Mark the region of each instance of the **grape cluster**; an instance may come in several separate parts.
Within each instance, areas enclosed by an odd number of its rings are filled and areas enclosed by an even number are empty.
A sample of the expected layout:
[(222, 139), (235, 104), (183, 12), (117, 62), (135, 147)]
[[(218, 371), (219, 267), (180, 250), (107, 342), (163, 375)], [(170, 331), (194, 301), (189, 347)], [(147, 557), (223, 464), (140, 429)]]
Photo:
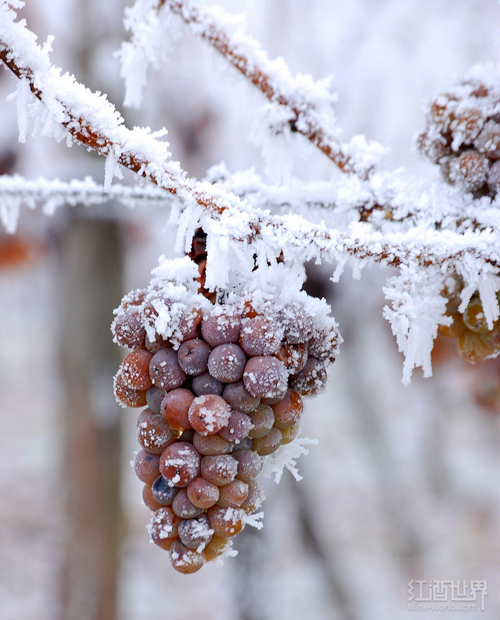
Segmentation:
[(149, 530), (151, 541), (168, 552), (172, 566), (181, 573), (195, 573), (206, 563), (228, 552), (231, 547), (231, 539), (242, 530), (248, 517), (260, 508), (265, 495), (257, 478), (266, 457), (297, 437), (303, 409), (303, 396), (317, 393), (325, 386), (327, 366), (335, 360), (338, 336), (334, 319), (317, 319), (314, 311), (301, 301), (282, 303), (264, 297), (256, 300), (241, 296), (213, 305), (203, 296), (174, 284), (130, 293), (122, 301), (112, 326), (115, 342), (132, 350), (125, 358), (115, 378), (115, 396), (123, 406), (144, 408), (137, 421), (137, 437), (141, 446), (134, 463), (136, 475), (144, 483), (143, 500), (152, 512)]
[(427, 125), (425, 131), (418, 137), (418, 148), (434, 163), (438, 164), (444, 177), (450, 184), (457, 185), (476, 196), (495, 196), (500, 189), (500, 90), (497, 84), (497, 79), (487, 74), (479, 75), (476, 71), (447, 92), (440, 95), (431, 103), (427, 116)]

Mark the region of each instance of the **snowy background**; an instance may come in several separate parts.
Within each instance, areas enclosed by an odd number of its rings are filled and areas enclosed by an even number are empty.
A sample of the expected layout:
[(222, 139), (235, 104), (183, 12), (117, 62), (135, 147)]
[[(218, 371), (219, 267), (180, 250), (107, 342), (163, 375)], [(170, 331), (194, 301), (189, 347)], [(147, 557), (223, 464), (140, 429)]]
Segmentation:
[[(93, 584), (78, 579), (79, 552), (91, 545), (71, 509), (68, 496), (93, 506), (92, 485), (85, 486), (72, 467), (91, 470), (84, 451), (75, 455), (68, 440), (69, 419), (78, 409), (78, 390), (69, 391), (63, 382), (68, 352), (83, 345), (69, 328), (80, 323), (78, 307), (99, 297), (99, 286), (78, 269), (92, 261), (92, 247), (82, 242), (82, 229), (111, 236), (118, 232), (124, 282), (112, 281), (104, 338), (121, 294), (146, 283), (159, 255), (172, 249), (173, 232), (165, 227), (167, 213), (156, 210), (130, 212), (116, 205), (84, 212), (76, 208), (48, 221), (36, 212), (23, 212), (18, 238), (0, 237), (0, 412), (2, 418), (0, 485), (0, 620), (115, 620), (185, 620), (201, 617), (211, 620), (293, 620), (307, 616), (318, 620), (453, 619), (457, 613), (408, 611), (408, 583), (411, 579), (488, 580), (486, 612), (462, 612), (463, 618), (492, 619), (500, 615), (500, 494), (497, 475), (500, 470), (499, 367), (494, 361), (472, 371), (442, 342), (435, 358), (435, 378), (424, 381), (417, 372), (409, 389), (401, 386), (402, 361), (382, 312), (382, 288), (387, 273), (372, 269), (357, 283), (346, 272), (337, 286), (327, 282), (330, 271), (315, 269), (316, 287), (329, 297), (346, 343), (331, 373), (327, 393), (308, 402), (303, 432), (321, 441), (299, 465), (305, 480), (296, 484), (287, 474), (279, 486), (266, 480), (265, 526), (262, 532), (246, 531), (235, 541), (240, 555), (220, 568), (209, 566), (190, 578), (175, 574), (163, 552), (146, 541), (147, 509), (141, 505), (141, 487), (128, 464), (135, 450), (135, 411), (118, 411), (108, 400), (108, 374), (90, 354), (89, 370), (95, 428), (116, 431), (116, 440), (108, 436), (104, 450), (120, 459), (120, 504), (102, 514), (117, 534), (119, 559), (105, 570), (109, 582), (117, 581), (116, 607), (93, 607)], [(318, 0), (226, 1), (228, 10), (248, 12), (248, 27), (272, 56), (284, 55), (292, 70), (311, 74), (318, 79), (332, 73), (340, 98), (336, 111), (346, 139), (360, 132), (392, 148), (388, 164), (430, 176), (437, 173), (410, 151), (413, 134), (423, 127), (423, 103), (476, 63), (499, 59), (500, 6), (493, 0)], [(125, 111), (126, 123), (168, 128), (172, 151), (191, 175), (202, 177), (207, 167), (224, 160), (230, 169), (265, 169), (258, 149), (247, 140), (259, 95), (199, 41), (186, 34), (175, 44), (171, 62), (151, 76), (142, 111)], [(121, 0), (32, 0), (23, 14), (42, 40), (55, 33), (54, 60), (93, 88), (105, 91), (120, 109), (124, 93), (115, 52), (124, 36)], [(0, 170), (67, 180), (89, 174), (103, 181), (103, 160), (41, 137), (19, 146), (14, 106), (3, 102), (16, 85), (5, 70), (1, 74)], [(303, 179), (329, 179), (332, 164), (297, 136), (294, 142), (295, 173)], [(116, 271), (104, 264), (100, 275), (110, 283)], [(75, 616), (75, 596), (83, 603)], [(478, 392), (489, 406), (478, 406)]]

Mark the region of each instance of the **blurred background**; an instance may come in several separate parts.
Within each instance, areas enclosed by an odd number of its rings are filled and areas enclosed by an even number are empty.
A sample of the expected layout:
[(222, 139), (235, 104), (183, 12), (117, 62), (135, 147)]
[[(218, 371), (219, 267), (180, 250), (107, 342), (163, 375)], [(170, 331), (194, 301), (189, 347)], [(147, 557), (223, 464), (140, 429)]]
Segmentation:
[[(423, 380), (417, 372), (409, 389), (401, 386), (402, 361), (383, 314), (382, 286), (390, 271), (370, 270), (358, 283), (346, 273), (339, 284), (330, 283), (331, 266), (310, 268), (310, 290), (329, 299), (345, 340), (326, 393), (307, 403), (303, 434), (321, 440), (298, 464), (304, 479), (297, 484), (287, 472), (279, 486), (266, 479), (265, 528), (260, 532), (246, 530), (235, 540), (239, 555), (220, 568), (210, 565), (191, 577), (173, 572), (162, 550), (149, 543), (145, 526), (150, 515), (141, 500), (141, 486), (129, 464), (134, 455), (136, 411), (117, 408), (110, 383), (122, 354), (111, 342), (112, 311), (126, 291), (146, 285), (159, 255), (171, 251), (174, 232), (166, 226), (167, 210), (134, 210), (113, 203), (99, 207), (62, 209), (50, 220), (37, 211), (24, 210), (16, 237), (0, 232), (0, 498), (0, 620), (27, 620), (227, 620), (380, 620), (457, 618), (457, 612), (408, 611), (409, 580), (487, 580), (486, 611), (462, 612), (460, 618), (500, 618), (500, 365), (494, 361), (471, 368), (455, 355), (453, 344), (437, 340), (433, 379)], [(225, 1), (228, 10), (248, 12), (248, 27), (273, 57), (283, 55), (294, 72), (308, 72), (318, 79), (332, 73), (340, 98), (336, 111), (346, 139), (360, 132), (393, 148), (387, 164), (430, 176), (437, 173), (410, 150), (413, 134), (423, 126), (423, 104), (476, 62), (499, 61), (500, 8), (496, 0), (245, 0)], [(128, 125), (167, 126), (173, 154), (190, 174), (201, 179), (207, 167), (224, 160), (230, 169), (265, 168), (259, 150), (248, 141), (253, 109), (262, 99), (199, 41), (186, 34), (175, 45), (170, 63), (151, 76), (142, 111), (124, 111)], [(123, 40), (123, 0), (31, 0), (23, 14), (42, 40), (56, 34), (53, 60), (92, 88), (103, 91), (122, 109), (123, 89), (114, 52)], [(69, 180), (90, 175), (103, 182), (103, 159), (41, 137), (18, 145), (15, 106), (4, 102), (16, 83), (4, 69), (0, 73), (0, 173)], [(332, 164), (295, 138), (295, 173), (303, 179), (329, 179)]]

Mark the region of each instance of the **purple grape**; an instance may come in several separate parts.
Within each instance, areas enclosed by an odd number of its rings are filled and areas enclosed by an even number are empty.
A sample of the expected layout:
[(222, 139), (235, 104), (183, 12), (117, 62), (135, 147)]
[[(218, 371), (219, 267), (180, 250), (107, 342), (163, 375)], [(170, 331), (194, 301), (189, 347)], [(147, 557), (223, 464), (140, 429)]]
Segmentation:
[(207, 365), (209, 357), (212, 348), (205, 342), (199, 339), (193, 339), (185, 342), (180, 346), (178, 353), (178, 361), (182, 370), (189, 375), (196, 376), (203, 374), (207, 371)]
[(160, 475), (154, 480), (152, 487), (152, 494), (157, 503), (163, 506), (171, 506), (173, 501), (175, 497), (178, 492), (177, 488), (169, 486), (167, 480)]
[(234, 409), (245, 413), (249, 413), (255, 410), (260, 403), (260, 399), (251, 395), (244, 387), (243, 381), (237, 381), (237, 382), (226, 385), (222, 394), (227, 403)]
[(327, 381), (327, 373), (324, 363), (312, 357), (309, 357), (302, 371), (296, 375), (290, 376), (290, 387), (302, 395), (313, 395), (324, 389)]
[(217, 456), (204, 456), (201, 461), (201, 475), (210, 482), (220, 487), (232, 482), (236, 476), (238, 469), (238, 461), (230, 455), (219, 455)]
[(263, 398), (270, 398), (277, 397), (286, 391), (288, 384), (288, 373), (284, 364), (275, 357), (263, 356), (257, 356), (249, 359), (245, 367), (243, 378), (244, 385), (248, 392), (256, 397)]
[(192, 388), (194, 392), (197, 396), (207, 395), (209, 394), (222, 395), (224, 388), (224, 384), (219, 381), (207, 372), (193, 378), (192, 383)]
[(148, 407), (156, 414), (160, 414), (161, 408), (161, 403), (165, 395), (165, 392), (159, 388), (154, 386), (146, 391), (146, 399)]
[(200, 337), (201, 325), (203, 317), (201, 309), (197, 308), (193, 308), (184, 314), (179, 327), (179, 331), (181, 335), (181, 342), (198, 338)]
[(227, 454), (231, 452), (233, 447), (231, 443), (225, 440), (217, 434), (206, 436), (201, 435), (195, 431), (193, 438), (193, 444), (199, 453), (205, 456), (211, 456)]
[[(237, 461), (237, 478), (246, 483), (248, 483), (258, 475), (262, 469), (263, 465), (263, 458), (253, 450), (242, 450), (233, 454), (233, 458)], [(203, 466), (203, 459), (202, 461), (202, 468)]]
[(246, 363), (246, 357), (244, 352), (238, 345), (229, 343), (220, 345), (213, 349), (208, 360), (208, 365), (209, 373), (215, 378), (224, 383), (232, 383), (241, 379)]
[(191, 574), (196, 572), (204, 566), (205, 562), (205, 558), (203, 554), (188, 548), (181, 542), (179, 540), (175, 540), (171, 546), (170, 551), (170, 560), (173, 568), (183, 574)]
[(280, 314), (280, 323), (284, 326), (285, 332), (285, 340), (292, 344), (295, 344), (307, 341), (310, 337), (314, 326), (314, 322), (312, 316), (306, 313), (302, 304), (296, 303), (289, 303)]
[(245, 353), (249, 356), (262, 356), (273, 355), (277, 353), (280, 347), (283, 335), (283, 329), (273, 320), (262, 316), (258, 316), (254, 318), (246, 319), (241, 330), (240, 339), (240, 344)]
[(248, 437), (250, 431), (253, 427), (253, 423), (247, 414), (237, 411), (232, 411), (231, 416), (229, 420), (228, 425), (219, 431), (219, 435), (225, 440), (230, 442), (239, 443), (247, 437)]
[(178, 532), (181, 542), (188, 548), (201, 551), (211, 539), (214, 531), (210, 528), (208, 517), (204, 514), (196, 518), (181, 521), (178, 527)]
[(186, 489), (180, 489), (174, 498), (172, 504), (172, 508), (175, 514), (182, 519), (189, 519), (194, 518), (200, 516), (204, 512), (202, 508), (196, 507), (188, 498)]
[(201, 330), (203, 338), (210, 346), (214, 347), (228, 343), (237, 343), (239, 338), (241, 327), (241, 316), (233, 312), (228, 308), (224, 308), (219, 311), (214, 311), (209, 315), (204, 317)]
[(169, 391), (182, 386), (188, 377), (179, 365), (176, 352), (172, 349), (166, 348), (159, 351), (152, 357), (149, 368), (150, 376), (154, 384), (161, 389)]

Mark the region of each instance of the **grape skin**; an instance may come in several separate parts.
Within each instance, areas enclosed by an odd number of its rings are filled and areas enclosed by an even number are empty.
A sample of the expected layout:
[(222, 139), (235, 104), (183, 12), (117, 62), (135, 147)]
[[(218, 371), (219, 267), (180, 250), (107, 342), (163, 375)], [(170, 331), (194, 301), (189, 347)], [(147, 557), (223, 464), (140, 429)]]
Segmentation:
[(205, 557), (207, 562), (211, 561), (224, 553), (230, 547), (231, 543), (228, 539), (222, 538), (214, 534), (209, 542), (202, 551)]
[(280, 446), (282, 442), (282, 434), (279, 428), (273, 427), (269, 433), (263, 437), (258, 438), (254, 440), (253, 445), (253, 449), (261, 456), (266, 456), (276, 451)]
[(187, 375), (179, 366), (176, 352), (169, 348), (158, 351), (151, 359), (149, 369), (151, 379), (158, 388), (169, 391), (182, 386), (187, 379)]
[(280, 401), (272, 406), (275, 418), (274, 426), (281, 429), (292, 427), (300, 421), (303, 411), (303, 402), (301, 396), (295, 390), (288, 389), (284, 398)]
[(136, 455), (134, 461), (134, 469), (137, 477), (143, 482), (149, 484), (153, 483), (160, 473), (159, 466), (160, 457), (157, 455), (149, 454), (144, 450), (140, 450)]
[(256, 480), (251, 480), (247, 483), (249, 488), (247, 497), (241, 506), (241, 509), (245, 511), (247, 514), (251, 514), (257, 510), (260, 509), (265, 499), (265, 495), (264, 490), (260, 483)]
[(151, 517), (148, 529), (149, 529), (150, 537), (153, 542), (160, 547), (169, 550), (171, 543), (166, 541), (169, 539), (171, 540), (176, 538), (178, 534), (178, 527), (180, 520), (170, 507), (162, 507), (153, 513)]
[(196, 376), (205, 373), (207, 370), (209, 357), (212, 349), (207, 343), (199, 339), (192, 339), (183, 343), (179, 349), (178, 354), (178, 361), (180, 366), (185, 373), (192, 376)]
[(284, 363), (287, 370), (290, 374), (296, 374), (301, 371), (307, 361), (308, 355), (308, 347), (303, 343), (292, 344), (290, 343), (283, 343), (276, 355), (277, 358)]
[(204, 555), (186, 547), (185, 545), (178, 540), (176, 540), (172, 545), (170, 549), (170, 558), (173, 568), (179, 572), (185, 574), (192, 574), (201, 569), (204, 565), (206, 560)]
[(175, 439), (169, 431), (168, 427), (163, 420), (161, 416), (155, 414), (149, 409), (144, 409), (141, 413), (138, 419), (137, 426), (137, 439), (141, 446), (149, 453), (158, 455), (162, 453), (167, 446), (173, 443)]
[(243, 528), (242, 515), (238, 509), (230, 508), (226, 508), (218, 506), (215, 506), (207, 510), (207, 514), (211, 528), (214, 530), (214, 534), (221, 538), (229, 538), (237, 535)]
[(204, 514), (196, 518), (181, 521), (178, 527), (179, 538), (186, 547), (197, 550), (201, 552), (210, 541), (212, 538), (213, 530), (211, 530), (207, 516)]
[(208, 368), (211, 376), (224, 383), (232, 383), (241, 379), (246, 363), (246, 357), (244, 352), (238, 345), (229, 343), (220, 345), (214, 348), (210, 354), (208, 361)]
[(190, 390), (183, 388), (177, 388), (166, 394), (162, 401), (161, 406), (161, 412), (164, 420), (168, 427), (176, 431), (181, 431), (188, 430), (192, 428), (188, 415), (189, 409), (195, 397)]
[(189, 483), (199, 475), (201, 458), (200, 455), (192, 444), (179, 441), (168, 446), (163, 452), (160, 458), (159, 468), (162, 475), (168, 482), (171, 486), (175, 486), (181, 488), (187, 487)]
[(114, 378), (114, 393), (121, 406), (135, 408), (141, 407), (145, 406), (147, 402), (146, 397), (146, 391), (142, 390), (135, 390), (127, 385), (123, 379), (121, 371), (120, 369)]
[(261, 404), (254, 413), (248, 414), (253, 426), (253, 427), (249, 432), (249, 437), (252, 439), (256, 439), (267, 435), (273, 427), (275, 419), (273, 410), (269, 405)]
[(157, 502), (153, 495), (152, 490), (152, 486), (148, 484), (144, 484), (142, 494), (143, 501), (147, 508), (154, 512), (155, 511), (163, 506)]
[(188, 498), (186, 489), (182, 488), (178, 492), (174, 498), (172, 505), (172, 508), (175, 514), (180, 518), (185, 519), (189, 519), (197, 517), (203, 514), (204, 510), (195, 506)]
[(204, 317), (201, 329), (203, 338), (210, 346), (214, 347), (228, 343), (237, 343), (239, 338), (241, 327), (241, 317), (236, 314), (231, 314), (228, 309), (223, 309), (219, 314), (213, 313)]
[(227, 403), (233, 408), (244, 413), (249, 413), (255, 410), (260, 403), (260, 399), (251, 395), (244, 387), (243, 381), (238, 381), (233, 383), (226, 385), (222, 394)]
[(299, 373), (290, 377), (289, 386), (303, 396), (315, 394), (323, 389), (326, 385), (327, 377), (326, 369), (324, 363), (312, 357), (309, 357), (303, 370)]
[(220, 487), (232, 482), (237, 475), (239, 466), (236, 457), (229, 455), (218, 455), (216, 456), (204, 456), (201, 461), (201, 475), (210, 482)]
[(245, 353), (249, 356), (268, 356), (278, 353), (281, 343), (283, 335), (283, 329), (273, 320), (260, 316), (254, 318), (246, 319), (242, 328), (239, 342)]
[(187, 488), (187, 494), (190, 501), (199, 508), (207, 509), (216, 504), (219, 499), (219, 488), (214, 484), (206, 480), (202, 477), (198, 477), (189, 484)]
[(203, 316), (201, 309), (197, 308), (193, 308), (185, 313), (179, 327), (179, 331), (181, 335), (181, 342), (183, 342), (198, 338), (200, 335)]
[(211, 394), (218, 395), (222, 395), (224, 388), (224, 384), (219, 381), (206, 372), (193, 378), (192, 384), (192, 388), (195, 394), (199, 396)]
[(155, 501), (161, 506), (171, 506), (173, 501), (175, 497), (178, 492), (178, 489), (169, 485), (167, 480), (160, 475), (155, 480), (152, 485), (151, 489), (152, 495)]
[(220, 495), (217, 504), (223, 507), (239, 508), (246, 498), (248, 494), (249, 490), (248, 484), (239, 479), (236, 479), (231, 482), (220, 489)]
[(137, 390), (147, 390), (152, 387), (153, 383), (149, 375), (149, 365), (152, 357), (152, 354), (144, 350), (138, 349), (128, 354), (123, 361), (121, 369), (123, 379), (128, 386)]
[(250, 418), (247, 414), (237, 411), (232, 411), (228, 424), (218, 433), (222, 438), (230, 442), (239, 443), (246, 438), (253, 427), (253, 424)]
[(144, 347), (146, 335), (145, 329), (142, 323), (142, 319), (139, 310), (132, 306), (117, 313), (112, 325), (112, 330), (115, 337), (115, 341), (120, 345), (132, 349), (140, 348)]
[(155, 386), (154, 386), (147, 390), (146, 395), (146, 401), (149, 408), (156, 414), (161, 414), (161, 403), (165, 395), (165, 392)]
[(193, 439), (193, 444), (199, 453), (205, 456), (213, 456), (222, 455), (230, 453), (233, 448), (232, 444), (228, 442), (218, 435), (219, 434), (205, 436), (195, 432)]
[(292, 442), (298, 435), (300, 430), (300, 422), (299, 422), (293, 426), (284, 429), (280, 429), (282, 433), (282, 444), (280, 445), (285, 445)]
[(191, 424), (195, 431), (202, 435), (211, 435), (217, 433), (228, 424), (231, 413), (231, 409), (224, 399), (216, 395), (204, 395), (194, 399), (189, 409), (188, 417)]
[[(234, 453), (233, 457), (237, 462), (237, 478), (246, 483), (248, 483), (258, 475), (262, 469), (263, 465), (263, 458), (253, 450), (244, 450)], [(203, 460), (202, 462), (202, 469), (203, 467)]]
[(244, 385), (246, 389), (251, 395), (261, 398), (270, 398), (277, 397), (286, 391), (288, 380), (288, 373), (285, 366), (281, 361), (274, 357), (264, 356), (257, 356), (249, 359), (245, 367), (243, 378)]

